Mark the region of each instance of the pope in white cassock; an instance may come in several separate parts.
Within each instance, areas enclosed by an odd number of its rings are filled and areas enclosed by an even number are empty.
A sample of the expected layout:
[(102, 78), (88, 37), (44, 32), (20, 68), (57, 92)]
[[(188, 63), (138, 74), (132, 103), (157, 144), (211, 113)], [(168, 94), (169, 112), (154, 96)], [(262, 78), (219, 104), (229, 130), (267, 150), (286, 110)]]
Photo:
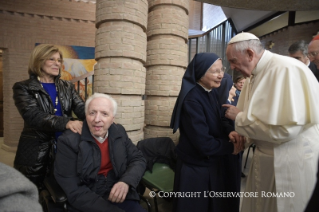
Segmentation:
[(229, 105), (222, 105), (229, 108), (226, 111), (226, 117), (235, 121), (235, 130), (240, 134), (246, 137), (247, 146), (255, 142), (256, 147), (246, 186), (246, 192), (257, 192), (258, 197), (243, 198), (241, 212), (303, 212), (313, 191), (316, 179), (319, 144), (319, 85), (315, 77), (309, 68), (301, 62), (292, 58), (275, 54), (263, 48), (261, 43), (257, 37), (250, 33), (240, 33), (231, 39), (227, 46), (226, 55), (232, 69), (240, 72), (247, 78), (236, 107)]

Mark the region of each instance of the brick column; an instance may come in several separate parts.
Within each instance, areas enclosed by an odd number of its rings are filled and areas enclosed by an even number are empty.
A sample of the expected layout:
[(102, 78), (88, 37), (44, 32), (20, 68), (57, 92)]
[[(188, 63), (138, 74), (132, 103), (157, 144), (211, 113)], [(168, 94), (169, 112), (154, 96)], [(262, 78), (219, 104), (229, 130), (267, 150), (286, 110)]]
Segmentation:
[(109, 0), (97, 0), (96, 5), (96, 43), (95, 56), (98, 64), (95, 66), (94, 91), (108, 94), (115, 98), (118, 104), (118, 111), (114, 122), (122, 124), (126, 129), (129, 136), (134, 143), (144, 138), (143, 130), (144, 122), (144, 101), (142, 97), (145, 93), (145, 69), (144, 64), (146, 61), (146, 35), (148, 4), (147, 0), (123, 0), (119, 1)]
[(20, 135), (24, 125), (24, 122), (16, 107), (14, 103), (13, 96), (13, 92), (12, 88), (14, 83), (17, 81), (15, 77), (21, 77), (23, 79), (28, 79), (29, 77), (27, 71), (24, 67), (28, 67), (28, 61), (31, 50), (27, 50), (23, 47), (19, 49), (10, 48), (10, 52), (7, 48), (3, 52), (3, 95), (4, 107), (3, 111), (4, 119), (4, 141), (0, 148), (10, 152), (15, 152), (17, 148), (19, 140)]
[(146, 88), (145, 92), (147, 97), (145, 104), (145, 121), (146, 125), (144, 129), (144, 138), (166, 136), (170, 137), (175, 141), (177, 141), (179, 133), (172, 134), (172, 129), (169, 128), (172, 111), (181, 86), (181, 81), (187, 65), (188, 49), (187, 45), (188, 35), (188, 14), (189, 0), (149, 0), (148, 28), (147, 29), (147, 59), (146, 66), (147, 70), (146, 75)]

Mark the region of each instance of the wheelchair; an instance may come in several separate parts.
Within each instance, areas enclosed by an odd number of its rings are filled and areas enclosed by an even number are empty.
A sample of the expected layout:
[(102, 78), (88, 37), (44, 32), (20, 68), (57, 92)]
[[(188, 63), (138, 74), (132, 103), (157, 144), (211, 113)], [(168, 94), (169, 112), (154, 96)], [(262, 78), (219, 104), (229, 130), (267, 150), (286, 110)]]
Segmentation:
[[(56, 149), (56, 142), (55, 140), (51, 142), (51, 149), (49, 155), (49, 161), (48, 170), (43, 182), (43, 187), (40, 191), (39, 195), (40, 203), (42, 207), (44, 212), (74, 212), (79, 211), (70, 206), (70, 205), (67, 201), (67, 197), (60, 185), (57, 182), (54, 176), (54, 164)], [(151, 212), (151, 206), (148, 200), (143, 196), (144, 192), (141, 191), (141, 184), (140, 184), (137, 189), (141, 200), (145, 202), (147, 207), (148, 212)]]
[(67, 197), (63, 190), (60, 186), (55, 179), (54, 174), (54, 164), (56, 149), (56, 141), (52, 139), (51, 144), (51, 149), (49, 155), (49, 161), (48, 170), (43, 182), (43, 187), (40, 191), (39, 195), (40, 203), (42, 206), (44, 212), (65, 212), (69, 211), (69, 205), (67, 202)]

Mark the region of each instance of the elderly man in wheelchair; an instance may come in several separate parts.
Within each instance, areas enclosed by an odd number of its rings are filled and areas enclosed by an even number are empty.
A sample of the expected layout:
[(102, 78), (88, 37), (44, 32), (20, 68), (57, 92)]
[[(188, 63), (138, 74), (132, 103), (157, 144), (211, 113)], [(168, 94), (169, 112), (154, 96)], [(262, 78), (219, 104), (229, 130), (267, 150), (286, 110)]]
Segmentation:
[(105, 94), (94, 93), (86, 102), (85, 108), (86, 120), (83, 124), (82, 133), (81, 135), (68, 130), (60, 137), (57, 143), (57, 152), (55, 156), (54, 169), (54, 177), (65, 193), (71, 211), (104, 211), (121, 212), (125, 211), (136, 212), (142, 212), (146, 211), (139, 205), (139, 196), (136, 189), (144, 173), (146, 166), (146, 162), (142, 154), (128, 137), (123, 126), (113, 123), (117, 108), (117, 103), (113, 98)]

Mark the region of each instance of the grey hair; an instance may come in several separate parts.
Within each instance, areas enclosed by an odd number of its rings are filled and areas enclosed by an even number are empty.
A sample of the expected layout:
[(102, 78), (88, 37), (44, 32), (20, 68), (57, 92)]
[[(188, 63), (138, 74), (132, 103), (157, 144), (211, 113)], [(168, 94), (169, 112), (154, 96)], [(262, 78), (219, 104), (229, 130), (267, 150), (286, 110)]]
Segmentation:
[(235, 48), (236, 51), (239, 51), (243, 53), (245, 50), (249, 49), (249, 48), (254, 50), (257, 54), (260, 54), (264, 49), (264, 48), (261, 42), (258, 40), (252, 39), (254, 40), (250, 40), (238, 42), (233, 44)]
[(301, 40), (299, 41), (298, 41), (294, 43), (289, 47), (288, 52), (291, 54), (293, 54), (297, 52), (297, 51), (301, 51), (304, 56), (307, 56), (308, 50), (308, 46), (306, 42), (307, 41)]
[(87, 99), (85, 105), (85, 114), (87, 114), (88, 110), (88, 106), (93, 99), (98, 98), (104, 98), (110, 100), (113, 106), (113, 116), (115, 116), (117, 111), (117, 102), (109, 95), (101, 93), (95, 93)]

